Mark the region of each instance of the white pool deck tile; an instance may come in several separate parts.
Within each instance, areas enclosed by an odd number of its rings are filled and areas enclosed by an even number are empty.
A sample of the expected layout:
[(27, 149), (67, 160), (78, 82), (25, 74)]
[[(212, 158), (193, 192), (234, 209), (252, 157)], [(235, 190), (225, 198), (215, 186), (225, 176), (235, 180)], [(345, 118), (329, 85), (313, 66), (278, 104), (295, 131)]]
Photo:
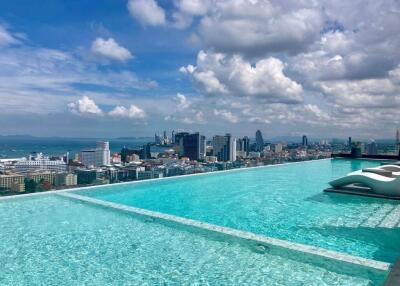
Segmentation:
[(64, 193), (58, 193), (59, 196), (65, 197), (100, 206), (124, 211), (147, 217), (154, 219), (158, 219), (203, 230), (230, 236), (244, 240), (251, 241), (258, 243), (270, 245), (308, 254), (337, 261), (344, 262), (378, 270), (385, 271), (389, 270), (390, 266), (390, 263), (383, 262), (342, 253), (302, 244), (296, 243), (274, 238), (234, 229), (215, 225), (199, 221), (176, 216), (152, 211), (105, 201), (70, 193), (62, 192)]

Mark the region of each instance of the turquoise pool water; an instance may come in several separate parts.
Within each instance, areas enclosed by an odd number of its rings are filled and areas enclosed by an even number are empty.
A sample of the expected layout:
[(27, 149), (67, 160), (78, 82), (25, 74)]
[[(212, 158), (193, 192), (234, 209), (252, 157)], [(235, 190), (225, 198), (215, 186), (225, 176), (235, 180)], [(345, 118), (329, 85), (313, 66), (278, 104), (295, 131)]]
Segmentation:
[(80, 190), (75, 193), (99, 199), (189, 218), (287, 240), (381, 261), (394, 262), (400, 254), (400, 230), (399, 226), (400, 208), (396, 201), (323, 193), (329, 181), (355, 170), (380, 165), (379, 161), (332, 159), (236, 171), (189, 177), (112, 186), (87, 190)]
[(211, 239), (206, 236), (139, 219), (129, 213), (87, 204), (54, 195), (39, 196), (0, 201), (0, 285), (245, 285), (381, 285), (385, 277), (384, 273), (365, 273), (358, 275), (357, 269), (350, 275), (335, 272), (312, 264), (265, 253), (259, 253), (243, 245), (216, 239)]

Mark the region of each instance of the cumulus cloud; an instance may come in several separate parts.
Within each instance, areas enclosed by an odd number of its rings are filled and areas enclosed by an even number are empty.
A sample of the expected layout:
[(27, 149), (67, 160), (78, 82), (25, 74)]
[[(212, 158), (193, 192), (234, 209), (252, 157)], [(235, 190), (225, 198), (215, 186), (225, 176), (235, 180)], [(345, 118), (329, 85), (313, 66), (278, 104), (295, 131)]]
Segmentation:
[(132, 16), (143, 25), (154, 26), (161, 26), (166, 24), (166, 19), (165, 12), (163, 8), (159, 6), (155, 0), (129, 0), (127, 6), (129, 11)]
[(92, 99), (86, 96), (83, 96), (83, 97), (74, 102), (68, 103), (68, 107), (70, 111), (76, 114), (95, 114), (100, 115), (103, 113), (102, 111)]
[(164, 117), (164, 120), (178, 122), (188, 124), (203, 124), (207, 123), (204, 112), (202, 108), (206, 107), (201, 105), (202, 99), (197, 98), (197, 102), (194, 103), (190, 100), (184, 95), (180, 93), (176, 93), (178, 94), (172, 98), (173, 104), (172, 112), (168, 112), (170, 113)]
[(218, 116), (231, 123), (235, 123), (239, 122), (239, 117), (235, 115), (231, 112), (227, 110), (220, 110), (214, 109), (214, 115)]
[(211, 1), (207, 0), (178, 0), (174, 2), (177, 10), (172, 14), (173, 22), (173, 26), (177, 28), (181, 29), (189, 27), (192, 23), (194, 17), (199, 16), (205, 15), (210, 8)]
[(19, 43), (19, 40), (9, 32), (8, 31), (4, 26), (0, 25), (0, 47), (5, 46), (6, 46)]
[(70, 102), (67, 106), (71, 113), (85, 115), (83, 114), (102, 115), (107, 115), (111, 117), (115, 117), (137, 119), (142, 119), (146, 117), (146, 112), (138, 106), (131, 104), (128, 108), (120, 105), (115, 106), (112, 110), (105, 114), (102, 109), (98, 106), (94, 100), (87, 96), (82, 96), (81, 98), (73, 102)]
[[(286, 52), (290, 54), (297, 53), (304, 50), (316, 40), (324, 25), (325, 15), (322, 8), (313, 3), (288, 1), (240, 0), (229, 1), (213, 0), (196, 1), (188, 0), (176, 0), (175, 9), (172, 16), (175, 20), (175, 26), (179, 28), (186, 28), (194, 22), (196, 30), (205, 46), (224, 53), (239, 53), (249, 56), (262, 56), (269, 53)], [(199, 21), (192, 21), (197, 17)]]
[(175, 96), (174, 100), (177, 104), (177, 109), (180, 110), (184, 110), (190, 107), (191, 105), (191, 104), (187, 98), (186, 97), (186, 96), (180, 93), (177, 93), (176, 98)]
[(123, 106), (117, 106), (107, 114), (111, 115), (109, 116), (116, 117), (122, 117), (131, 118), (142, 119), (146, 117), (146, 115), (145, 111), (137, 106), (132, 104), (129, 108), (127, 108)]
[(98, 38), (92, 43), (91, 50), (94, 54), (111, 59), (116, 60), (122, 61), (126, 61), (133, 58), (133, 57), (130, 51), (120, 45), (112, 38), (107, 39), (107, 40), (100, 37), (101, 38)]
[(189, 66), (181, 68), (180, 71), (190, 75), (197, 86), (204, 92), (211, 95), (221, 95), (246, 96), (257, 97), (269, 102), (274, 102), (297, 103), (302, 101), (303, 97), (302, 92), (302, 86), (298, 83), (292, 80), (284, 74), (284, 63), (277, 58), (271, 57), (259, 60), (252, 64), (239, 55), (230, 56), (225, 54), (200, 51), (197, 58), (197, 67)]
[(395, 106), (400, 106), (400, 86), (394, 83), (389, 79), (366, 79), (364, 80), (360, 80), (348, 81), (344, 80), (334, 81), (325, 81), (318, 84), (324, 94), (326, 94), (328, 98), (336, 104), (346, 107), (361, 108), (387, 108)]

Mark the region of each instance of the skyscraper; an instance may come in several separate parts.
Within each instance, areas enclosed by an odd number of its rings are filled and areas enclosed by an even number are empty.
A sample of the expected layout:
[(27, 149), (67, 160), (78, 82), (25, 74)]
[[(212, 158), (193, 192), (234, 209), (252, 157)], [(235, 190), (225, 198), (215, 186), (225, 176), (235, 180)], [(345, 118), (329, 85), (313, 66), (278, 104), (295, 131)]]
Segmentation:
[(248, 137), (246, 136), (242, 138), (237, 140), (236, 146), (237, 151), (245, 151), (247, 156), (250, 150), (250, 141)]
[(256, 141), (256, 151), (263, 151), (264, 146), (264, 142), (263, 138), (262, 133), (259, 129), (258, 131), (257, 129), (255, 137)]
[(205, 140), (205, 136), (200, 135), (198, 132), (193, 134), (188, 134), (184, 136), (180, 139), (181, 141), (181, 146), (180, 151), (181, 155), (187, 157), (191, 160), (203, 160), (205, 156), (205, 149), (206, 145)]
[(226, 134), (225, 136), (217, 135), (213, 137), (213, 150), (214, 156), (216, 156), (219, 162), (220, 161), (236, 161), (236, 139), (230, 134)]
[(396, 134), (396, 143), (395, 141), (396, 146), (395, 144), (396, 153), (398, 153), (400, 157), (400, 132), (398, 128), (397, 127)]
[(307, 145), (308, 147), (308, 139), (306, 135), (303, 135), (302, 140), (302, 145), (306, 147)]
[(348, 145), (350, 149), (352, 144), (352, 139), (350, 136), (348, 139)]
[(180, 144), (181, 138), (182, 138), (187, 135), (189, 135), (189, 133), (187, 132), (177, 132), (179, 133), (175, 133), (174, 138), (175, 145), (176, 144)]
[(377, 155), (378, 153), (377, 145), (375, 141), (373, 141), (368, 144), (367, 145), (367, 151), (368, 155)]

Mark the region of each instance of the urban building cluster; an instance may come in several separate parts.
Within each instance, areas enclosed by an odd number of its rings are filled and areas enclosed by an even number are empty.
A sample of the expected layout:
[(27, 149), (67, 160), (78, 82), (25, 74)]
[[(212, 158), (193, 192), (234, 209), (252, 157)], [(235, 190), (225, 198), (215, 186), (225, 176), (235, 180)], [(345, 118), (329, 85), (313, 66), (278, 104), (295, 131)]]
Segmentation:
[[(261, 131), (257, 130), (252, 140), (248, 137), (236, 138), (232, 134), (216, 135), (208, 139), (199, 133), (179, 132), (172, 131), (170, 137), (165, 130), (162, 136), (156, 134), (153, 142), (149, 142), (138, 148), (129, 148), (125, 147), (119, 152), (111, 154), (109, 142), (101, 141), (97, 142), (93, 149), (83, 150), (71, 158), (69, 154), (57, 157), (48, 157), (41, 153), (34, 153), (25, 158), (17, 159), (0, 159), (0, 194), (6, 195), (92, 185), (159, 178), (247, 167), (253, 167), (286, 162), (317, 159), (330, 157), (332, 152), (352, 152), (354, 145), (360, 146), (361, 151), (370, 154), (378, 154), (378, 144), (374, 141), (366, 143), (354, 142), (349, 138), (347, 142), (322, 140), (318, 142), (310, 142), (305, 134), (300, 142), (296, 143), (278, 142), (272, 143), (265, 141)], [(394, 152), (398, 152), (400, 141), (399, 131), (397, 131), (395, 148)], [(152, 152), (153, 146), (163, 147), (163, 152)]]

